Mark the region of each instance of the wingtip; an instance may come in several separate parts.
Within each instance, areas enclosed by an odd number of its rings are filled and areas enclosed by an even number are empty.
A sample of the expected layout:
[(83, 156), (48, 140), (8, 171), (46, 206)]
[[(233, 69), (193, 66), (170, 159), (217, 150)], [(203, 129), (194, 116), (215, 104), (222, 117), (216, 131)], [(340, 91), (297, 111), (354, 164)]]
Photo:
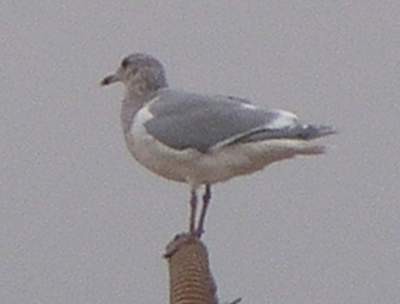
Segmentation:
[(317, 127), (318, 131), (318, 135), (320, 136), (324, 136), (333, 135), (338, 133), (338, 130), (332, 126), (324, 125), (322, 125)]
[(302, 126), (300, 130), (299, 137), (304, 139), (307, 140), (311, 140), (322, 137), (335, 134), (337, 133), (337, 131), (334, 127), (326, 125), (318, 125), (306, 124)]

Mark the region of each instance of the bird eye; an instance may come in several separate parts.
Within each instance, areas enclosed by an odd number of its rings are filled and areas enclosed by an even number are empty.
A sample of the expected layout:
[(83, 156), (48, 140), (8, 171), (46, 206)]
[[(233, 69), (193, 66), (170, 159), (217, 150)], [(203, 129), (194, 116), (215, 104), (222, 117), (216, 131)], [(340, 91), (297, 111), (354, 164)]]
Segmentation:
[(122, 63), (121, 64), (121, 65), (123, 68), (127, 68), (127, 67), (129, 64), (129, 60), (130, 59), (127, 58), (123, 59)]

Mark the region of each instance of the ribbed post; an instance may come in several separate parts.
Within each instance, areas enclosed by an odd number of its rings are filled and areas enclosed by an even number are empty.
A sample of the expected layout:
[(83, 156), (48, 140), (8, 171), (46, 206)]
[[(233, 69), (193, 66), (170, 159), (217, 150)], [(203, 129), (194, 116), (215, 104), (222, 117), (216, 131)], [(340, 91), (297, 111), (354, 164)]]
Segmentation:
[(217, 304), (216, 287), (210, 270), (207, 250), (205, 246), (199, 239), (188, 234), (181, 234), (176, 236), (174, 240), (168, 244), (165, 256), (167, 258), (169, 266), (170, 288), (170, 304)]

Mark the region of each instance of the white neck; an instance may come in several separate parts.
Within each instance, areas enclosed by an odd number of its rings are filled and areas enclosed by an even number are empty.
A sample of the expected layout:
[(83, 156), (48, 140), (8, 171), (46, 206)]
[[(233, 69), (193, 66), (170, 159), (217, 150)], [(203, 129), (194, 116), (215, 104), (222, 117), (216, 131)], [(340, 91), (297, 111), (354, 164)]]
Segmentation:
[(136, 113), (144, 106), (145, 102), (138, 100), (126, 98), (122, 101), (121, 113), (120, 114), (121, 122), (124, 134), (125, 134), (130, 131), (129, 130), (132, 122)]

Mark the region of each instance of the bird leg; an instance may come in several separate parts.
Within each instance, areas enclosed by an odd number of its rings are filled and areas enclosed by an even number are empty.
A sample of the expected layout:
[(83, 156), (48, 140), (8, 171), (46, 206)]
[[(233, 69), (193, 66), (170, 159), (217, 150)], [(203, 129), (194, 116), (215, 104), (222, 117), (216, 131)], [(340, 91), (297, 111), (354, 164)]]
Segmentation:
[(196, 190), (191, 189), (190, 209), (190, 226), (189, 228), (190, 234), (194, 234), (195, 232), (195, 223), (196, 217), (197, 201), (197, 197)]
[(197, 228), (196, 235), (200, 238), (201, 236), (204, 232), (204, 225), (207, 209), (209, 205), (209, 203), (211, 199), (211, 188), (209, 184), (206, 184), (205, 187), (205, 192), (203, 196), (203, 204), (199, 220), (199, 224)]

